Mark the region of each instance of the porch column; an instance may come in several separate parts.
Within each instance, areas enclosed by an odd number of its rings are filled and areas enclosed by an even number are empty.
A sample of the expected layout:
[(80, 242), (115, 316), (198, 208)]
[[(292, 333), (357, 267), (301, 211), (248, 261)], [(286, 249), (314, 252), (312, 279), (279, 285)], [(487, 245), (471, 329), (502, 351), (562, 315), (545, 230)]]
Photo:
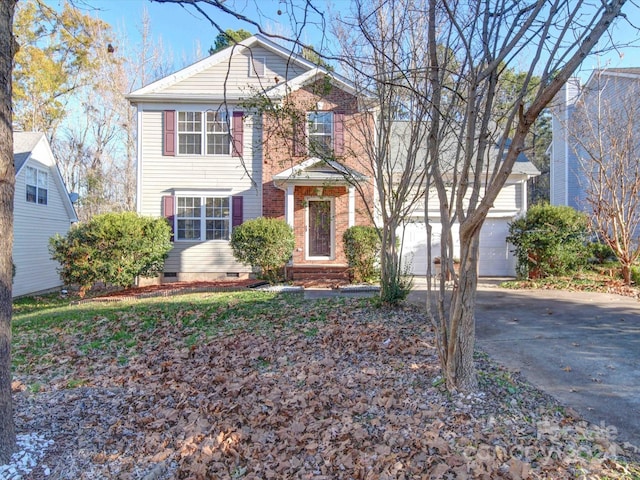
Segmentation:
[(349, 184), (348, 191), (348, 227), (351, 227), (355, 225), (355, 187)]
[(286, 190), (285, 209), (285, 220), (287, 224), (294, 228), (294, 185), (288, 185)]

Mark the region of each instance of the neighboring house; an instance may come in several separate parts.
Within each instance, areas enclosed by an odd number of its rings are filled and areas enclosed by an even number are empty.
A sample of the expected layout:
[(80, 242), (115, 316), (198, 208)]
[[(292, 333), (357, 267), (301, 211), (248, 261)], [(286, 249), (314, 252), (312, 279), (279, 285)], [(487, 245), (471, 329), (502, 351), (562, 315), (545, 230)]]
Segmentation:
[[(140, 214), (166, 217), (173, 228), (174, 246), (166, 261), (161, 281), (181, 281), (244, 277), (251, 273), (251, 268), (234, 260), (229, 242), (232, 230), (246, 220), (262, 216), (284, 219), (294, 228), (295, 248), (288, 273), (294, 278), (345, 274), (347, 264), (341, 236), (348, 227), (369, 223), (364, 201), (353, 185), (345, 180), (345, 174), (361, 185), (367, 199), (373, 199), (371, 180), (358, 169), (359, 146), (355, 140), (354, 127), (363, 118), (353, 86), (339, 76), (320, 68), (263, 37), (257, 35), (127, 95), (130, 102), (137, 107), (138, 148), (137, 209)], [(256, 101), (256, 92), (261, 92), (278, 106), (281, 114), (292, 109), (297, 113), (278, 121), (275, 115), (262, 114)]]
[[(518, 157), (507, 181), (489, 211), (480, 233), (478, 264), (478, 276), (516, 276), (516, 259), (512, 251), (514, 247), (507, 242), (506, 238), (509, 234), (509, 224), (527, 211), (527, 180), (541, 174), (528, 159), (522, 152)], [(427, 231), (425, 221), (425, 206), (423, 202), (415, 205), (409, 222), (398, 232), (403, 239), (403, 259), (410, 272), (416, 275), (425, 275), (427, 271), (427, 250), (426, 245)], [(438, 194), (434, 191), (430, 195), (427, 216), (432, 228), (432, 259), (440, 255), (441, 228)], [(459, 257), (459, 223), (451, 225), (454, 244), (454, 255)], [(489, 154), (490, 167), (492, 169), (498, 156), (498, 149), (495, 145)], [(432, 273), (436, 270), (432, 260)]]
[[(629, 107), (628, 103), (630, 98), (637, 99), (640, 94), (640, 68), (609, 68), (611, 69), (594, 70), (585, 84), (581, 86), (578, 78), (573, 78), (562, 88), (551, 105), (553, 138), (550, 150), (550, 204), (555, 205), (565, 205), (584, 211), (588, 209), (585, 199), (585, 191), (586, 185), (575, 136), (579, 135), (577, 122), (581, 114), (581, 109), (606, 107), (607, 110), (622, 110)], [(607, 121), (606, 115), (602, 120)]]
[(41, 133), (25, 132), (14, 132), (14, 162), (16, 173), (14, 204), (14, 235), (13, 260), (16, 270), (13, 285), (13, 297), (46, 291), (61, 286), (62, 282), (57, 272), (58, 263), (50, 259), (48, 247), (50, 238), (56, 234), (65, 235), (73, 222), (77, 222), (77, 216), (45, 135)]

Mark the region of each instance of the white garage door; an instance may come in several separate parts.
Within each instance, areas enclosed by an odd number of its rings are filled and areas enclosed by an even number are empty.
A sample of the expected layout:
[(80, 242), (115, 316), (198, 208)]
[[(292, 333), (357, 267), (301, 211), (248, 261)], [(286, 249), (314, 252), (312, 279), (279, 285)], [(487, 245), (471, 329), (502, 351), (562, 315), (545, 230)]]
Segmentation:
[[(510, 246), (505, 242), (508, 234), (508, 225), (511, 219), (493, 219), (489, 218), (485, 222), (481, 231), (480, 242), (480, 250), (478, 271), (480, 276), (515, 276), (515, 259), (510, 251)], [(426, 233), (426, 225), (420, 222), (406, 224), (403, 234), (401, 228), (398, 233), (399, 237), (404, 239), (403, 244), (403, 264), (415, 275), (425, 275), (427, 270)], [(439, 256), (440, 250), (441, 224), (435, 222), (432, 226), (432, 257)], [(459, 257), (459, 230), (458, 225), (453, 225), (454, 249), (455, 255)]]
[(506, 242), (506, 238), (509, 234), (509, 223), (513, 219), (497, 219), (487, 218), (483, 225), (480, 236), (480, 249), (478, 270), (480, 276), (515, 276), (515, 269), (516, 263), (515, 258), (511, 252), (513, 247)]

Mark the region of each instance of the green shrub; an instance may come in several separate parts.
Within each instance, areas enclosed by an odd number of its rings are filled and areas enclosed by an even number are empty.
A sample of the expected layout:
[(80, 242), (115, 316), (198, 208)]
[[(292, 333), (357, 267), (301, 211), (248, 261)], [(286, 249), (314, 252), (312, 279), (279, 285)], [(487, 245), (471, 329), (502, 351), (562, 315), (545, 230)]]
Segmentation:
[(599, 241), (595, 241), (588, 244), (587, 248), (590, 255), (596, 262), (600, 264), (604, 264), (607, 260), (617, 258), (612, 248), (608, 245)]
[(258, 270), (259, 277), (273, 283), (282, 278), (282, 270), (287, 261), (291, 258), (294, 247), (294, 234), (292, 228), (284, 221), (272, 218), (261, 217), (249, 220), (234, 229), (231, 238), (231, 245), (234, 257), (239, 261), (249, 265)]
[(351, 280), (357, 283), (378, 281), (380, 277), (380, 273), (378, 267), (381, 242), (377, 229), (372, 226), (354, 226), (347, 229), (343, 235), (344, 248), (350, 270)]
[(59, 273), (66, 284), (79, 285), (81, 295), (98, 282), (124, 287), (133, 285), (137, 276), (150, 277), (162, 271), (165, 260), (172, 246), (170, 240), (170, 228), (165, 219), (140, 216), (133, 212), (99, 214), (88, 222), (74, 225), (65, 236), (56, 235), (50, 239), (49, 248), (52, 259), (60, 263)]
[(640, 286), (640, 267), (639, 265), (635, 265), (631, 267), (630, 276), (631, 274), (631, 280), (636, 286)]
[(567, 274), (585, 265), (588, 258), (586, 244), (586, 240), (588, 220), (586, 215), (570, 207), (564, 206), (553, 206), (546, 204), (539, 204), (531, 207), (527, 212), (526, 216), (519, 218), (510, 224), (510, 233), (507, 240), (514, 245), (517, 259), (517, 270), (520, 277), (527, 278), (542, 278), (550, 276)]

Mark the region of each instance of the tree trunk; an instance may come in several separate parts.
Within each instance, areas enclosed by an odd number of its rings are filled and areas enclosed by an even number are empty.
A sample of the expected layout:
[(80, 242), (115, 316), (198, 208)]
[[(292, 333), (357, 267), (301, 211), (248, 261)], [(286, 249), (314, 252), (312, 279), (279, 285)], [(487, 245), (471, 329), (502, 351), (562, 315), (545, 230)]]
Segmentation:
[(445, 360), (442, 365), (443, 374), (445, 378), (447, 387), (451, 391), (474, 391), (477, 387), (477, 381), (473, 360), (475, 337), (475, 322), (474, 311), (476, 299), (477, 283), (477, 272), (479, 237), (479, 230), (467, 238), (461, 234), (461, 254), (460, 273), (457, 287), (452, 294), (449, 316), (449, 332)]
[(13, 203), (15, 179), (15, 172), (13, 160), (12, 106), (12, 66), (15, 47), (12, 31), (15, 1), (2, 1), (0, 5), (0, 77), (1, 81), (0, 96), (0, 233), (0, 304), (0, 464), (8, 463), (16, 447), (16, 440), (11, 392), (11, 351), (12, 281), (13, 274), (12, 261), (13, 233)]

